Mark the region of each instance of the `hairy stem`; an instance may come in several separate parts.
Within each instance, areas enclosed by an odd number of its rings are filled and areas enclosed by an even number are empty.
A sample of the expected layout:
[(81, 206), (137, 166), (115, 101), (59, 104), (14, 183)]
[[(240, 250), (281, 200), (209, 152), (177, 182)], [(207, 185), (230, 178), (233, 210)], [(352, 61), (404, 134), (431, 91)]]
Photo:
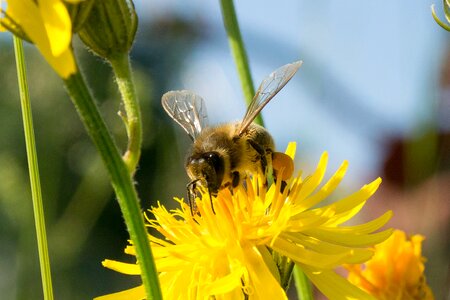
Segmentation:
[(136, 255), (140, 266), (142, 279), (147, 295), (147, 299), (157, 300), (162, 299), (157, 271), (154, 262), (146, 229), (144, 224), (143, 217), (139, 204), (139, 200), (137, 195), (129, 169), (122, 158), (100, 114), (97, 106), (80, 73), (78, 72), (65, 80), (65, 86), (89, 134), (101, 156), (111, 178), (112, 185), (114, 189), (131, 239), (136, 250)]
[(127, 130), (128, 140), (128, 146), (123, 158), (128, 167), (129, 171), (133, 174), (139, 161), (141, 151), (142, 135), (142, 125), (140, 109), (135, 90), (135, 86), (133, 80), (130, 62), (128, 53), (124, 53), (109, 59), (115, 74), (118, 87), (122, 97), (126, 115), (122, 115)]

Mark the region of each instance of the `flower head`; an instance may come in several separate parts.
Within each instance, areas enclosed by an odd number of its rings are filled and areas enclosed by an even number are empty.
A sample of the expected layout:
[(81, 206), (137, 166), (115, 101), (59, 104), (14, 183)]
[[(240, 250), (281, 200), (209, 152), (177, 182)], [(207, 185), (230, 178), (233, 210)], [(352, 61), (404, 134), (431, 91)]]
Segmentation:
[(403, 231), (396, 230), (389, 239), (375, 247), (375, 254), (372, 259), (368, 261), (363, 265), (356, 265), (346, 266), (350, 270), (348, 280), (360, 287), (381, 300), (395, 299), (404, 300), (429, 300), (434, 299), (433, 293), (426, 282), (424, 274), (424, 263), (425, 259), (421, 255), (421, 244), (424, 239), (423, 236), (417, 235), (407, 238)]
[[(314, 173), (304, 179), (300, 176), (291, 179), (283, 189), (280, 180), (267, 188), (262, 176), (254, 176), (247, 180), (246, 185), (239, 186), (234, 190), (223, 189), (211, 200), (207, 191), (195, 200), (199, 212), (192, 215), (189, 207), (179, 198), (180, 209), (169, 211), (161, 204), (151, 210), (155, 219), (148, 219), (149, 227), (157, 230), (164, 238), (150, 236), (153, 251), (163, 293), (166, 299), (207, 299), (213, 296), (217, 299), (270, 299), (287, 299), (286, 294), (280, 284), (280, 271), (272, 256), (273, 252), (287, 257), (298, 265), (318, 288), (330, 299), (371, 299), (370, 296), (335, 273), (333, 269), (341, 264), (365, 262), (374, 253), (370, 247), (383, 241), (391, 234), (390, 230), (373, 233), (386, 223), (391, 216), (391, 211), (370, 222), (354, 226), (341, 225), (358, 213), (368, 199), (377, 189), (381, 181), (377, 179), (349, 196), (328, 205), (317, 206), (335, 190), (345, 173), (347, 166), (346, 161), (325, 185), (318, 189), (326, 169), (328, 155), (324, 153)], [(140, 274), (139, 265), (106, 260), (103, 266), (128, 274)], [(128, 299), (140, 299), (144, 294), (143, 287), (121, 292)], [(292, 157), (295, 150), (295, 144), (291, 143), (286, 153)], [(110, 294), (99, 299), (120, 299), (117, 294)], [(127, 246), (126, 253), (135, 255), (133, 246)]]
[(28, 0), (6, 0), (6, 11), (1, 10), (0, 23), (0, 30), (8, 30), (21, 37), (34, 43), (39, 50), (58, 75), (65, 78), (76, 72), (76, 66), (71, 47), (72, 31), (72, 26), (70, 16), (63, 1), (59, 0), (42, 0), (38, 1)]

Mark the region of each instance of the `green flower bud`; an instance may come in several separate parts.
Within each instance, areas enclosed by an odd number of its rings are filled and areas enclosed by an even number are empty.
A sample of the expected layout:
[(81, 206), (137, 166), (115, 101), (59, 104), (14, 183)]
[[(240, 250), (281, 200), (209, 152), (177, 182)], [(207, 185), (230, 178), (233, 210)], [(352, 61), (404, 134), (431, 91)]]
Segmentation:
[(76, 33), (81, 29), (88, 17), (91, 11), (91, 9), (95, 1), (96, 0), (83, 0), (85, 1), (75, 2), (66, 2), (66, 6), (72, 21), (72, 32)]
[(78, 33), (82, 41), (95, 53), (103, 58), (108, 59), (116, 55), (130, 52), (136, 33), (138, 19), (132, 0), (94, 0), (94, 3), (87, 19)]

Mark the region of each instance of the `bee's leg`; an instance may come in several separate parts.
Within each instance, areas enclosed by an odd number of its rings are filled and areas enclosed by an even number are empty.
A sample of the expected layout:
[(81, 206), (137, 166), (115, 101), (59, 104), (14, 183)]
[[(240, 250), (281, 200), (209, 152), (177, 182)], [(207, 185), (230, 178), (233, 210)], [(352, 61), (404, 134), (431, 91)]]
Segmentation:
[[(277, 180), (281, 180), (281, 186), (280, 191), (283, 193), (287, 185), (287, 181), (291, 178), (294, 170), (294, 166), (292, 158), (285, 154), (280, 152), (273, 152), (272, 155), (272, 163), (274, 174), (275, 179)], [(283, 172), (280, 171), (283, 170)]]
[(189, 183), (188, 183), (186, 187), (187, 189), (187, 195), (188, 203), (190, 207), (191, 214), (192, 216), (194, 215), (195, 199), (196, 184), (198, 180), (194, 180)]
[(277, 170), (274, 169), (273, 172), (274, 181), (276, 182), (277, 180), (281, 180), (280, 192), (283, 193), (287, 185), (287, 180), (286, 182), (283, 178), (279, 178), (277, 175)]
[(239, 185), (240, 181), (240, 175), (238, 171), (235, 171), (231, 173), (232, 183), (231, 181), (232, 188), (236, 188)]
[(280, 192), (283, 193), (285, 189), (287, 186), (287, 182), (283, 180), (281, 180)]
[(267, 165), (266, 150), (254, 141), (252, 140), (248, 140), (248, 142), (254, 150), (258, 153), (260, 160), (261, 167), (261, 171), (262, 171), (264, 175), (266, 173)]

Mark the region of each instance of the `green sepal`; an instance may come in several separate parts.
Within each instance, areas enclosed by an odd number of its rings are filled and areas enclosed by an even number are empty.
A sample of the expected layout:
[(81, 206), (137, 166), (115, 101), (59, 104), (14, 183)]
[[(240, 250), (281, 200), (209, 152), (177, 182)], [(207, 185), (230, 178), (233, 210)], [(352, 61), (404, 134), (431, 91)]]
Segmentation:
[(84, 23), (87, 19), (88, 18), (95, 0), (84, 0), (84, 1), (77, 3), (66, 3), (66, 6), (70, 16), (72, 23), (72, 33), (76, 33), (83, 27)]
[(108, 60), (112, 57), (129, 52), (134, 41), (137, 28), (138, 19), (132, 0), (102, 0), (100, 1), (94, 1), (91, 11), (87, 19), (78, 33), (81, 39), (87, 47), (91, 49), (94, 53)]

